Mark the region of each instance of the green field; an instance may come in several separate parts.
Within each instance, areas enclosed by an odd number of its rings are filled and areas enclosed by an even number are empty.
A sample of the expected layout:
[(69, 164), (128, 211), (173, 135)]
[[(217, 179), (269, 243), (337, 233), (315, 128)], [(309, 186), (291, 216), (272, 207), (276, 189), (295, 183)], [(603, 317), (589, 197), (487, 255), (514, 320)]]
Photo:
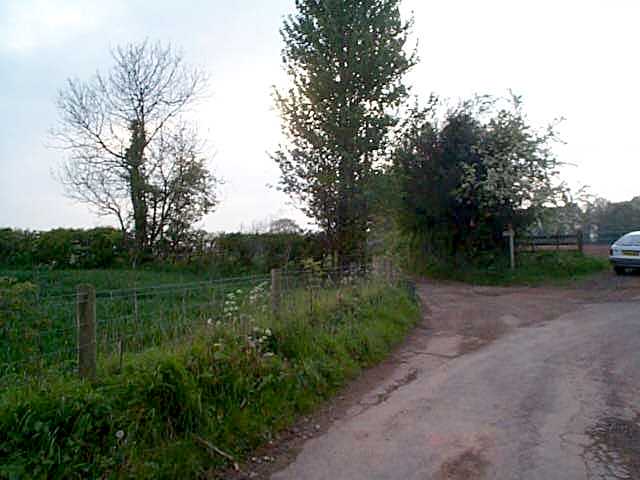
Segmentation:
[[(80, 283), (90, 283), (96, 287), (96, 315), (98, 351), (102, 358), (118, 353), (127, 354), (192, 335), (205, 325), (232, 321), (237, 316), (245, 317), (266, 310), (269, 299), (268, 285), (271, 278), (264, 276), (243, 277), (211, 280), (194, 275), (159, 272), (117, 270), (99, 271), (54, 271), (43, 273), (4, 271), (0, 285), (0, 385), (30, 378), (52, 366), (60, 373), (72, 373), (76, 367), (76, 286)], [(287, 275), (285, 288), (296, 289), (299, 275)]]
[[(5, 272), (4, 284), (0, 286), (0, 386), (23, 380), (28, 381), (47, 373), (73, 375), (77, 367), (76, 284), (86, 282), (96, 286), (96, 324), (98, 357), (103, 360), (122, 356), (196, 335), (203, 329), (212, 325), (247, 324), (248, 320), (270, 314), (270, 277), (265, 275), (210, 280), (192, 275), (178, 275), (174, 273), (116, 270), (100, 271), (53, 271), (36, 276), (40, 284), (34, 285), (35, 277), (31, 272)], [(339, 280), (335, 271), (326, 271), (315, 275), (299, 272), (286, 273), (282, 279), (282, 309), (299, 309), (310, 314), (322, 303), (327, 291), (334, 291)], [(60, 293), (52, 296), (50, 288)]]
[(137, 269), (69, 270), (44, 269), (36, 270), (0, 269), (0, 277), (9, 277), (14, 278), (21, 282), (30, 282), (37, 286), (42, 297), (63, 295), (73, 293), (78, 284), (89, 283), (95, 286), (97, 290), (116, 290), (159, 285), (175, 285), (210, 280), (209, 276), (202, 274), (198, 274), (187, 271), (170, 271)]

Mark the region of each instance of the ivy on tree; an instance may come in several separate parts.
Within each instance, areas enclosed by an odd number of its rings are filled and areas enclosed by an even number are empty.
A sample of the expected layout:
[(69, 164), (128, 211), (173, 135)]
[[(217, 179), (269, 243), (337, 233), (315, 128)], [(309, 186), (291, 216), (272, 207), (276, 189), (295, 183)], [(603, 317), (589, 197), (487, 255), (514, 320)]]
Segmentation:
[(201, 71), (187, 67), (180, 55), (170, 47), (145, 41), (116, 48), (112, 53), (113, 65), (107, 74), (98, 73), (87, 82), (71, 78), (59, 93), (58, 104), (60, 124), (53, 132), (60, 145), (70, 153), (59, 174), (68, 196), (93, 207), (99, 215), (115, 216), (123, 233), (133, 232), (134, 259), (138, 260), (147, 255), (162, 255), (175, 250), (186, 241), (192, 225), (213, 209), (217, 202), (215, 191), (218, 181), (207, 168), (200, 141), (194, 129), (181, 118), (181, 114), (196, 101), (205, 88), (206, 79)]

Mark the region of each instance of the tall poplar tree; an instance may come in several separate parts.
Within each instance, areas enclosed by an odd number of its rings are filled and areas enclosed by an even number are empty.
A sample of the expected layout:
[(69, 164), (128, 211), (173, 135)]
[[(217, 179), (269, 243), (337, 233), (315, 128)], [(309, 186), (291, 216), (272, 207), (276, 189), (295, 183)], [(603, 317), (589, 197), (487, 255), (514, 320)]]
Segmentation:
[(285, 19), (281, 32), (285, 45), (282, 56), (284, 66), (291, 80), (291, 86), (286, 92), (276, 91), (275, 97), (282, 121), (285, 140), (273, 157), (281, 169), (280, 188), (300, 203), (301, 207), (326, 233), (332, 250), (344, 263), (364, 252), (371, 214), (368, 198), (370, 182), (376, 167), (387, 156), (390, 131), (397, 122), (395, 112), (407, 97), (407, 90), (402, 82), (403, 75), (416, 63), (416, 53), (407, 53), (404, 49), (411, 23), (402, 20), (399, 9), (399, 0), (296, 0), (297, 13)]

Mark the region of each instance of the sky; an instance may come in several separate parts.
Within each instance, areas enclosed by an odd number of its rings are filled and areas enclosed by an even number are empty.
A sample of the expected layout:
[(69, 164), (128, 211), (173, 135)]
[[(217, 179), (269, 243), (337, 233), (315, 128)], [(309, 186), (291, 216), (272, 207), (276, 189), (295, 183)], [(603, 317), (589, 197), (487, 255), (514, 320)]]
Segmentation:
[[(97, 71), (108, 71), (112, 47), (142, 40), (169, 42), (183, 51), (185, 61), (210, 73), (209, 95), (196, 106), (192, 116), (206, 142), (210, 168), (225, 181), (219, 192), (221, 203), (199, 226), (210, 231), (248, 230), (269, 220), (286, 216), (306, 225), (304, 216), (293, 202), (275, 188), (280, 171), (269, 155), (281, 140), (279, 119), (272, 102), (272, 87), (288, 82), (281, 65), (282, 40), (278, 31), (285, 16), (294, 12), (294, 0), (173, 0), (0, 0), (0, 227), (47, 229), (57, 227), (85, 227), (113, 224), (112, 219), (95, 216), (87, 207), (66, 198), (54, 174), (64, 160), (64, 152), (53, 148), (49, 131), (57, 124), (56, 97), (68, 78), (88, 79)], [(562, 178), (574, 187), (588, 185), (592, 193), (618, 202), (639, 195), (637, 115), (640, 111), (640, 64), (638, 60), (640, 4), (637, 0), (482, 0), (404, 0), (401, 7), (406, 19), (412, 14), (415, 21), (410, 45), (416, 45), (421, 62), (406, 76), (412, 93), (426, 99), (432, 92), (455, 100), (477, 94), (506, 95), (509, 89), (522, 96), (532, 124), (542, 126), (559, 117), (565, 117), (559, 132), (566, 144), (556, 146), (557, 157), (568, 165), (562, 169)]]

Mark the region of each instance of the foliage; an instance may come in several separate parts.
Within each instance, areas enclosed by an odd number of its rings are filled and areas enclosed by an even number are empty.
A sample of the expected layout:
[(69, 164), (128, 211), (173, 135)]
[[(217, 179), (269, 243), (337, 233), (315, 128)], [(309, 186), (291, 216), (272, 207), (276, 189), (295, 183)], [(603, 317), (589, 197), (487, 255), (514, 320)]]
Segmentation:
[(35, 252), (35, 242), (37, 233), (24, 230), (16, 230), (8, 228), (2, 228), (0, 231), (0, 265), (11, 266), (33, 265), (33, 256)]
[(129, 356), (122, 371), (105, 371), (98, 382), (92, 385), (71, 379), (54, 379), (39, 386), (8, 389), (0, 395), (0, 478), (95, 478), (116, 477), (139, 478), (192, 478), (204, 476), (206, 471), (223, 465), (226, 460), (206, 447), (208, 442), (238, 459), (271, 438), (274, 432), (291, 423), (293, 418), (333, 392), (360, 368), (380, 359), (419, 317), (418, 307), (405, 290), (371, 285), (366, 287), (346, 289), (341, 297), (328, 290), (319, 302), (312, 321), (307, 321), (305, 310), (295, 311), (274, 325), (258, 325), (248, 332), (211, 325), (190, 343)]
[(288, 233), (290, 234), (301, 233), (302, 231), (301, 227), (293, 220), (288, 218), (282, 218), (271, 221), (269, 227), (269, 233)]
[(68, 80), (66, 87), (59, 92), (60, 127), (52, 133), (70, 155), (59, 176), (70, 197), (93, 207), (98, 214), (115, 216), (122, 232), (133, 230), (135, 259), (152, 252), (152, 247), (165, 249), (180, 241), (182, 235), (215, 206), (217, 180), (207, 169), (200, 142), (194, 129), (187, 126), (180, 116), (200, 95), (206, 81), (201, 72), (187, 68), (181, 56), (168, 46), (152, 45), (145, 41), (116, 48), (112, 53), (114, 64), (106, 75), (98, 73), (90, 81)]
[(176, 252), (189, 243), (193, 226), (214, 208), (217, 203), (215, 188), (218, 181), (207, 168), (205, 158), (201, 155), (195, 131), (189, 130), (183, 125), (172, 132), (160, 134), (157, 146), (151, 153), (152, 160), (147, 184), (148, 196), (146, 203), (148, 210), (148, 219), (149, 243), (153, 248), (154, 258), (166, 256), (171, 252)]
[(124, 261), (125, 256), (123, 235), (120, 231), (109, 227), (98, 227), (91, 229), (64, 229), (60, 228), (41, 232), (6, 229), (0, 229), (0, 265), (6, 267), (31, 267), (41, 265), (58, 268), (106, 268), (114, 266), (120, 261)]
[(247, 273), (267, 273), (273, 268), (282, 268), (287, 267), (295, 270), (300, 268), (304, 259), (309, 258), (322, 259), (324, 254), (324, 238), (317, 234), (305, 234), (283, 233), (252, 234), (228, 233), (217, 236), (213, 248), (200, 260), (207, 263), (211, 269), (217, 272), (222, 276), (235, 275)]
[[(6, 312), (13, 313), (21, 311), (26, 307), (37, 290), (36, 286), (30, 282), (20, 281), (13, 277), (0, 276), (0, 312)], [(4, 324), (4, 318), (0, 317), (0, 331), (2, 331)], [(2, 338), (7, 338), (3, 334)]]
[(455, 280), (478, 285), (523, 285), (562, 284), (610, 269), (607, 259), (583, 255), (578, 252), (558, 251), (543, 251), (533, 253), (529, 252), (523, 252), (517, 255), (517, 267), (514, 271), (510, 269), (509, 261), (506, 254), (501, 254), (486, 252), (472, 262), (463, 263), (454, 268), (448, 263), (429, 257), (414, 258), (409, 264), (418, 273), (441, 279)]
[[(305, 258), (323, 259), (326, 242), (322, 234), (289, 231), (293, 226), (288, 223), (277, 223), (274, 229), (286, 231), (257, 234), (235, 233), (212, 234), (202, 231), (192, 231), (179, 242), (172, 254), (145, 263), (142, 268), (156, 270), (204, 274), (208, 277), (268, 273), (271, 268), (299, 268)], [(112, 228), (101, 227), (89, 230), (73, 229), (56, 229), (42, 232), (5, 229), (0, 229), (0, 267), (7, 269), (31, 269), (40, 270), (116, 268), (130, 265), (130, 258), (120, 231)]]
[(583, 231), (586, 242), (609, 244), (627, 232), (640, 230), (640, 197), (636, 197), (628, 201), (612, 202), (600, 197), (592, 196), (584, 186), (575, 194), (566, 193), (562, 204), (544, 209), (536, 222), (529, 231), (534, 234), (572, 234), (579, 229)]
[(610, 202), (602, 198), (598, 198), (587, 204), (584, 211), (582, 228), (588, 233), (591, 240), (606, 243), (610, 243), (616, 240), (620, 236), (630, 231), (640, 230), (640, 197), (636, 197), (629, 201), (617, 202)]
[(400, 228), (408, 235), (422, 241), (427, 253), (442, 258), (463, 257), (470, 259), (482, 252), (499, 249), (502, 244), (502, 233), (510, 224), (517, 230), (523, 230), (532, 223), (543, 208), (555, 202), (564, 190), (557, 180), (557, 161), (551, 150), (551, 143), (557, 139), (552, 125), (539, 133), (530, 126), (524, 113), (520, 99), (515, 96), (507, 100), (485, 96), (476, 98), (446, 112), (442, 121), (439, 100), (433, 96), (427, 109), (414, 111), (405, 126), (403, 138), (397, 151), (394, 171), (400, 198), (398, 214)]
[[(36, 358), (40, 356), (42, 346), (40, 340), (40, 333), (51, 331), (53, 324), (48, 317), (40, 315), (36, 306), (38, 291), (38, 287), (29, 281), (20, 281), (14, 277), (0, 276), (0, 390), (9, 382), (4, 382), (6, 373), (18, 371), (28, 373), (31, 368), (38, 368)], [(59, 349), (63, 347), (54, 340), (53, 347)], [(15, 361), (19, 361), (23, 364), (18, 365)]]
[(296, 0), (297, 13), (285, 20), (281, 33), (284, 41), (283, 62), (292, 84), (287, 92), (276, 91), (276, 103), (280, 112), (286, 143), (272, 156), (281, 169), (281, 188), (301, 204), (304, 212), (316, 222), (326, 234), (331, 250), (347, 258), (363, 250), (371, 218), (370, 199), (370, 181), (377, 163), (386, 158), (390, 129), (398, 122), (391, 110), (400, 106), (407, 96), (401, 78), (416, 62), (415, 54), (406, 55), (404, 47), (411, 24), (401, 20), (398, 0), (332, 0), (320, 2), (313, 0)]

